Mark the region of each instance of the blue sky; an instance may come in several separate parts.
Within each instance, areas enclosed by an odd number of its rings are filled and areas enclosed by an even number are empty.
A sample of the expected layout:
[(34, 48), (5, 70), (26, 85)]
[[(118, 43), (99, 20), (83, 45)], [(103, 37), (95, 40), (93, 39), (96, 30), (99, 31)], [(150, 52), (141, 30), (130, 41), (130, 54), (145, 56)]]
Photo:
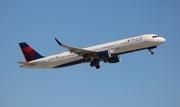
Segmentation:
[[(50, 0), (52, 1), (44, 0), (0, 0), (0, 43), (1, 51), (0, 90), (0, 106), (3, 107), (72, 107), (121, 107), (176, 107), (180, 107), (180, 65), (179, 67), (180, 53), (179, 47), (180, 45), (179, 38), (180, 25), (179, 0), (169, 0), (113, 0), (109, 1), (99, 0), (88, 0), (84, 1), (78, 0)], [(89, 46), (140, 35), (150, 33), (155, 33), (167, 39), (165, 43), (154, 50), (155, 54), (151, 56), (147, 50), (146, 50), (130, 54), (126, 54), (121, 56), (122, 61), (120, 63), (110, 64), (101, 63), (101, 69), (97, 70), (89, 66), (89, 64), (83, 64), (65, 68), (44, 70), (40, 69), (21, 69), (16, 62), (19, 61), (25, 61), (18, 45), (19, 42), (25, 41), (33, 47), (40, 53), (46, 56), (59, 53), (67, 50), (58, 46), (54, 39), (55, 37), (65, 44), (83, 48)]]

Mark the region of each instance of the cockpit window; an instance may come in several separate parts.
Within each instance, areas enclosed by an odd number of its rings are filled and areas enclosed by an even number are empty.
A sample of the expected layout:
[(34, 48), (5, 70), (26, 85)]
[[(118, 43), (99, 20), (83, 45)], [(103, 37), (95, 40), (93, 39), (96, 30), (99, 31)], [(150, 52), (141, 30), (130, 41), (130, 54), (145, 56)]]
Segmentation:
[(151, 38), (155, 38), (160, 36), (154, 36)]

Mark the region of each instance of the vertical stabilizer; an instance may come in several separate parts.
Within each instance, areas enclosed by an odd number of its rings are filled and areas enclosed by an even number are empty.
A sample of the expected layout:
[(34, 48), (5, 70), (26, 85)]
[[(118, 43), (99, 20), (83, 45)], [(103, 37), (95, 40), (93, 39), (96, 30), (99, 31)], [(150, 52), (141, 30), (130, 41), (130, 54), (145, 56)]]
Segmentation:
[(41, 58), (43, 58), (43, 56), (41, 55), (30, 46), (26, 43), (25, 42), (21, 42), (20, 44), (19, 42), (20, 47), (27, 62)]

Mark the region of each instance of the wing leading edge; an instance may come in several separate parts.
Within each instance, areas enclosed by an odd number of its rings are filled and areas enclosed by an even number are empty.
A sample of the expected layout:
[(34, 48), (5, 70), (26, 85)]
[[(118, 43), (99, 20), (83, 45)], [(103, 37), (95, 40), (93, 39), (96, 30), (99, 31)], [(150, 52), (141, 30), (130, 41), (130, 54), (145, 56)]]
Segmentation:
[(71, 53), (75, 53), (79, 55), (80, 56), (82, 56), (86, 59), (90, 59), (88, 58), (93, 57), (98, 54), (97, 53), (97, 52), (89, 50), (79, 48), (70, 46), (63, 44), (58, 40), (55, 38), (56, 42), (62, 47), (68, 49)]
[(85, 53), (97, 53), (94, 51), (92, 51), (79, 48), (70, 46), (63, 44), (55, 38), (56, 42), (62, 47), (67, 48), (70, 52), (78, 54)]

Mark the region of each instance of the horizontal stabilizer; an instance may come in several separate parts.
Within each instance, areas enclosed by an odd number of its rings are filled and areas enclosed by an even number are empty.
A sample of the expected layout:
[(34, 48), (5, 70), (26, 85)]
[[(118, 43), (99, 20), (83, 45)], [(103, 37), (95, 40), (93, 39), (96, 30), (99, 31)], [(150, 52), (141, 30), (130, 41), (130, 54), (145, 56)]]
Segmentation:
[(34, 63), (22, 62), (16, 62), (23, 65), (32, 66), (36, 65)]

